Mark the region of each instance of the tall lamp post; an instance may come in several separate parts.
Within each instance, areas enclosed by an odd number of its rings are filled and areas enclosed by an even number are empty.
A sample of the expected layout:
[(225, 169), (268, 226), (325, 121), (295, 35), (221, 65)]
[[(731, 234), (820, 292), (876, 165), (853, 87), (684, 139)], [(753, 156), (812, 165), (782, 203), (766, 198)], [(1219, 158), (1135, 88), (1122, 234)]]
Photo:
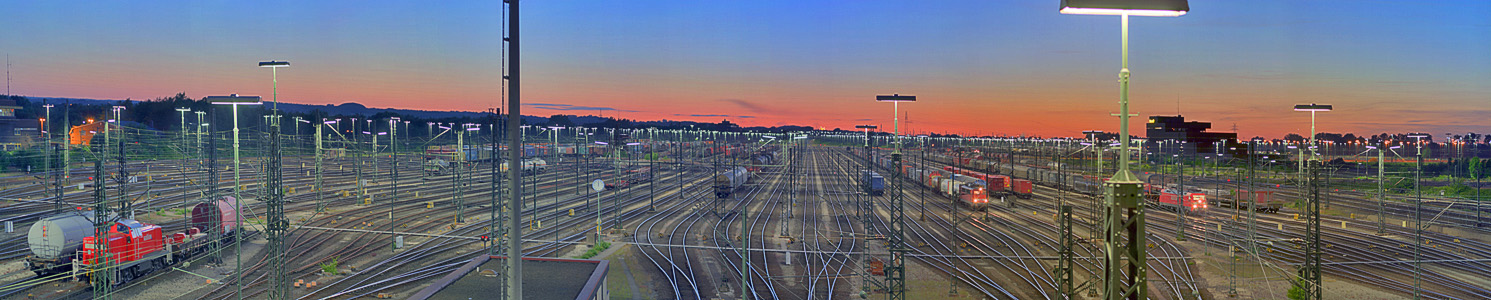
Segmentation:
[[(1306, 221), (1305, 236), (1304, 263), (1299, 267), (1300, 278), (1297, 284), (1304, 289), (1307, 299), (1320, 299), (1323, 295), (1321, 269), (1322, 246), (1320, 240), (1320, 210), (1323, 200), (1321, 196), (1321, 187), (1319, 183), (1320, 161), (1316, 139), (1316, 112), (1332, 111), (1332, 105), (1310, 104), (1295, 105), (1293, 110), (1311, 113), (1311, 132), (1306, 144), (1300, 145), (1299, 149), (1309, 148), (1309, 155), (1307, 159), (1302, 151), (1297, 159), (1301, 168), (1299, 175), (1306, 181), (1302, 185), (1307, 191), (1307, 203), (1304, 203), (1304, 213)], [(1311, 166), (1307, 176), (1303, 167), (1306, 160), (1310, 161)]]
[(1116, 174), (1105, 184), (1107, 211), (1105, 247), (1106, 251), (1104, 282), (1104, 299), (1146, 299), (1148, 290), (1145, 247), (1144, 210), (1142, 199), (1142, 182), (1130, 172), (1129, 157), (1131, 144), (1128, 125), (1130, 116), (1129, 107), (1128, 30), (1129, 16), (1161, 16), (1176, 17), (1186, 14), (1189, 10), (1188, 2), (1184, 0), (1062, 0), (1060, 10), (1062, 14), (1103, 15), (1121, 15), (1121, 29), (1122, 65), (1119, 74), (1120, 91), (1119, 132), (1120, 146), (1117, 153), (1119, 160)]
[(1416, 147), (1416, 161), (1414, 190), (1415, 190), (1414, 228), (1415, 236), (1413, 264), (1414, 266), (1413, 278), (1414, 280), (1413, 299), (1421, 299), (1422, 259), (1423, 226), (1421, 215), (1422, 206), (1421, 177), (1423, 161), (1423, 155), (1422, 151), (1423, 139), (1430, 138), (1429, 134), (1420, 133), (1408, 134), (1408, 138), (1414, 138)]
[(271, 108), (272, 109), (277, 111), (277, 69), (283, 67), (287, 67), (291, 64), (286, 61), (266, 61), (262, 62), (259, 62), (257, 66), (262, 67), (271, 68), (272, 72), (273, 87), (273, 91), (272, 98), (273, 104)]
[[(1319, 112), (1327, 112), (1333, 110), (1333, 106), (1326, 104), (1312, 104), (1300, 104), (1294, 106), (1294, 111), (1303, 112), (1310, 112), (1311, 118), (1311, 125), (1310, 134), (1307, 140), (1307, 144), (1298, 148), (1302, 149), (1308, 148), (1309, 160), (1318, 160), (1319, 156), (1316, 137), (1316, 114)], [(1297, 159), (1300, 161), (1300, 173), (1304, 175), (1303, 163), (1307, 158), (1303, 156)]]
[(1385, 152), (1400, 148), (1402, 146), (1392, 146), (1385, 149), (1379, 148), (1376, 146), (1367, 145), (1366, 147), (1368, 151), (1377, 150), (1378, 153), (1377, 184), (1378, 182), (1377, 197), (1379, 201), (1378, 214), (1379, 219), (1377, 231), (1377, 235), (1385, 235), (1385, 198), (1383, 177), (1384, 179)]
[(890, 265), (884, 267), (887, 285), (888, 298), (896, 300), (905, 299), (905, 276), (904, 255), (909, 250), (906, 246), (903, 232), (905, 225), (904, 199), (901, 188), (901, 174), (900, 170), (902, 165), (901, 138), (899, 134), (899, 102), (916, 102), (916, 96), (894, 94), (892, 95), (876, 95), (876, 102), (893, 102), (893, 135), (895, 147), (891, 155), (892, 164), (895, 169), (891, 171), (894, 194), (890, 198), (890, 217), (887, 236), (891, 258)]
[[(234, 161), (232, 167), (234, 174), (234, 188), (233, 188), (235, 211), (242, 211), (241, 182), (241, 167), (238, 108), (243, 105), (262, 105), (262, 98), (258, 96), (241, 96), (237, 94), (232, 94), (228, 96), (210, 96), (203, 100), (216, 105), (228, 105), (232, 106), (233, 125), (232, 129), (233, 137), (233, 153)], [(234, 230), (235, 253), (239, 253), (236, 257), (237, 270), (234, 275), (238, 278), (235, 281), (238, 298), (242, 300), (242, 251), (242, 230)], [(242, 224), (242, 215), (237, 215), (235, 224)]]
[[(105, 140), (103, 153), (110, 153), (109, 148), (111, 144), (110, 133), (111, 132), (110, 127), (119, 127), (122, 131), (122, 119), (119, 112), (127, 107), (121, 106), (112, 106), (112, 118), (107, 120), (104, 125)], [(111, 123), (121, 124), (119, 126), (111, 125)], [(121, 139), (123, 134), (121, 131)]]
[[(863, 156), (864, 167), (863, 171), (868, 171), (873, 169), (871, 163), (873, 158), (870, 154), (870, 137), (869, 130), (879, 128), (875, 125), (856, 125), (855, 128), (862, 129), (864, 130), (864, 137), (865, 141), (861, 155)], [(867, 195), (858, 207), (857, 211), (865, 224), (869, 224), (869, 219), (871, 203)], [(867, 187), (864, 182), (861, 187), (862, 190)]]

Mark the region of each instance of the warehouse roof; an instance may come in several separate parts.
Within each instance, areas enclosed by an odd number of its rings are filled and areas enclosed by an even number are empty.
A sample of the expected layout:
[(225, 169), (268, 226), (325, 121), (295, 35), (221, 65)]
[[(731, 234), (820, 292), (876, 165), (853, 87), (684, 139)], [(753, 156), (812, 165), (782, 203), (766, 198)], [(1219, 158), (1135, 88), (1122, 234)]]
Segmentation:
[[(587, 260), (527, 257), (523, 259), (523, 287), (525, 299), (552, 299), (556, 300), (589, 299), (599, 293), (604, 293), (603, 281), (608, 268), (608, 262), (603, 260)], [(414, 295), (409, 299), (420, 300), (445, 300), (490, 299), (497, 290), (497, 278), (491, 270), (499, 268), (506, 261), (504, 256), (493, 256), (481, 255)]]

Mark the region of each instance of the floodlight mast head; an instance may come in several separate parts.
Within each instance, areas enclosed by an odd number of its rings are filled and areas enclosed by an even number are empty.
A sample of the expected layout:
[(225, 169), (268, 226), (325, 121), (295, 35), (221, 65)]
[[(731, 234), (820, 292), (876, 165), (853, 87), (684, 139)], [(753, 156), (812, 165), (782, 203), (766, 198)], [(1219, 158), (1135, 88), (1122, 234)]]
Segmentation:
[(1295, 105), (1293, 110), (1297, 111), (1320, 112), (1327, 111), (1332, 111), (1333, 107), (1332, 105), (1326, 104), (1325, 105), (1317, 104), (1311, 103), (1313, 104), (1305, 104)]
[(291, 64), (286, 61), (265, 61), (263, 62), (259, 62), (257, 66), (262, 67), (277, 68), (282, 67), (287, 67)]
[(891, 95), (876, 95), (876, 101), (883, 102), (912, 102), (916, 101), (916, 96), (910, 95), (904, 95), (895, 94)]
[(204, 100), (216, 105), (258, 105), (262, 104), (262, 97), (258, 96), (241, 96), (237, 94), (232, 94), (228, 96), (207, 96)]
[(878, 128), (878, 126), (874, 125), (856, 125), (855, 128), (864, 129), (865, 133), (865, 147), (869, 147), (869, 137), (868, 130)]
[(1189, 11), (1188, 0), (1062, 0), (1060, 12), (1064, 14), (1095, 15), (1120, 15), (1143, 16), (1178, 17), (1185, 14)]

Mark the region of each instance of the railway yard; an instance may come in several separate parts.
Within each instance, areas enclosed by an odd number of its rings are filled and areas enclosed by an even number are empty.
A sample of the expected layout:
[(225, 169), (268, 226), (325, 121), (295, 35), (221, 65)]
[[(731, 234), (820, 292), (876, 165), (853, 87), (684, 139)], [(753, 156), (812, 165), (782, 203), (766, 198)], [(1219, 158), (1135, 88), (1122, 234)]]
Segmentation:
[[(907, 296), (911, 298), (1049, 299), (1096, 296), (1102, 277), (1101, 213), (1092, 170), (1083, 160), (1054, 161), (1036, 154), (1041, 142), (1003, 148), (939, 147), (904, 149), (901, 172), (887, 156), (892, 149), (826, 145), (823, 138), (780, 142), (754, 135), (699, 142), (700, 133), (672, 133), (677, 142), (662, 138), (614, 148), (535, 145), (524, 155), (522, 193), (523, 252), (532, 257), (587, 258), (612, 260), (607, 289), (613, 297), (645, 299), (820, 299), (872, 297), (884, 291), (893, 213), (903, 213)], [(493, 162), (489, 146), (433, 147), (420, 151), (324, 155), (319, 171), (312, 150), (292, 150), (281, 161), (289, 232), (284, 253), (265, 253), (264, 171), (261, 157), (253, 155), (244, 160), (237, 197), (228, 164), (191, 158), (153, 159), (100, 164), (76, 163), (59, 182), (56, 173), (11, 174), (1, 179), (4, 219), (20, 229), (0, 236), (0, 299), (86, 299), (92, 294), (86, 258), (42, 269), (41, 262), (67, 255), (43, 254), (47, 240), (29, 236), (61, 226), (57, 216), (81, 216), (93, 209), (96, 191), (106, 199), (130, 199), (124, 217), (181, 239), (168, 241), (175, 256), (153, 263), (119, 263), (111, 294), (127, 299), (211, 299), (264, 298), (272, 286), (267, 261), (273, 255), (284, 257), (292, 295), (300, 299), (406, 298), (477, 255), (488, 253), (496, 237), (492, 222), (501, 190), (493, 178), (508, 167)], [(1241, 168), (1216, 168), (1212, 174), (1141, 172), (1154, 188), (1146, 218), (1150, 297), (1164, 299), (1283, 298), (1302, 259), (1302, 221), (1292, 204), (1301, 194), (1287, 181), (1248, 180)], [(1385, 202), (1386, 225), (1378, 235), (1377, 202), (1365, 192), (1339, 190), (1326, 196), (1333, 206), (1321, 222), (1326, 293), (1349, 298), (1397, 298), (1413, 293), (1411, 206), (1401, 200)], [(1431, 298), (1491, 298), (1490, 248), (1473, 210), (1426, 202), (1435, 220), (1424, 235), (1422, 292)], [(1056, 214), (1061, 204), (1071, 205), (1071, 292), (1060, 282), (1062, 228)], [(1259, 210), (1234, 209), (1232, 192), (1257, 194)], [(225, 212), (206, 217), (207, 199)], [(600, 192), (591, 187), (593, 179), (606, 182)], [(609, 249), (590, 249), (603, 240)], [(90, 255), (89, 245), (73, 254)]]

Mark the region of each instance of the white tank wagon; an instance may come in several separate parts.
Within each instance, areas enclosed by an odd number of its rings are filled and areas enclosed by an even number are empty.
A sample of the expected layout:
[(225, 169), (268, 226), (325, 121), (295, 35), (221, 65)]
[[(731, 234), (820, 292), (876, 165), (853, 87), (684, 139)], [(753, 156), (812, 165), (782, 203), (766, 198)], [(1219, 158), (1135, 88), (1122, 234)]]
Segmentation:
[(85, 238), (92, 237), (94, 233), (93, 220), (96, 214), (92, 211), (73, 211), (43, 218), (32, 224), (28, 234), (28, 243), (33, 255), (26, 259), (28, 268), (36, 272), (38, 276), (45, 276), (65, 271), (70, 265), (75, 253), (81, 248)]

